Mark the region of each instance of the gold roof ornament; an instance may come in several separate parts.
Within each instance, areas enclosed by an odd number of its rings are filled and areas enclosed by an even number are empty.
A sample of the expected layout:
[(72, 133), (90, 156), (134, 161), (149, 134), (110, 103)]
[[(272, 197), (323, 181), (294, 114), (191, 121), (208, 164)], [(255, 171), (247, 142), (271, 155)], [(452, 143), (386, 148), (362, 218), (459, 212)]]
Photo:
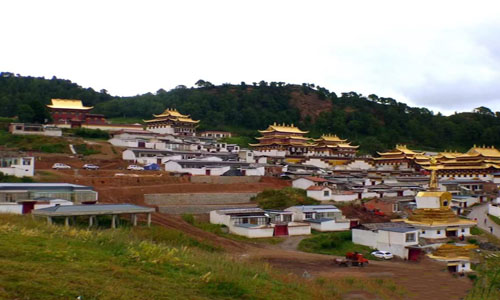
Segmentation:
[(93, 108), (93, 106), (88, 107), (84, 106), (83, 105), (82, 100), (74, 99), (51, 99), (51, 104), (46, 106), (49, 108), (56, 109), (68, 109), (85, 110), (89, 110)]
[(269, 126), (267, 129), (263, 130), (259, 130), (260, 133), (280, 132), (285, 133), (292, 133), (305, 134), (309, 132), (307, 131), (303, 131), (298, 128), (299, 127), (293, 126), (289, 126), (284, 123), (280, 125), (276, 125), (276, 121), (274, 124)]

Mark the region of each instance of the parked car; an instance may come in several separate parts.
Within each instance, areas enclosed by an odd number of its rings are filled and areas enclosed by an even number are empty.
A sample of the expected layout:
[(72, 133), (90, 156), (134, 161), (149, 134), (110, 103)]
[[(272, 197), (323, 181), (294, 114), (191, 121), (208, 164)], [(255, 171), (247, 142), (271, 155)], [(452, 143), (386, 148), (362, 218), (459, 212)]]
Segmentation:
[(144, 170), (146, 170), (159, 171), (160, 169), (160, 165), (159, 165), (155, 163), (150, 163), (152, 164), (147, 164), (144, 166)]
[(393, 254), (387, 251), (382, 251), (378, 250), (371, 253), (371, 254), (376, 257), (382, 259), (387, 259), (385, 260), (391, 259), (393, 258)]
[(82, 168), (84, 169), (91, 170), (98, 170), (99, 168), (99, 166), (92, 164), (84, 164)]
[(71, 167), (70, 166), (63, 163), (56, 163), (51, 167), (54, 169), (71, 169)]
[(144, 170), (144, 168), (140, 166), (136, 165), (129, 165), (127, 168), (127, 170), (142, 171)]

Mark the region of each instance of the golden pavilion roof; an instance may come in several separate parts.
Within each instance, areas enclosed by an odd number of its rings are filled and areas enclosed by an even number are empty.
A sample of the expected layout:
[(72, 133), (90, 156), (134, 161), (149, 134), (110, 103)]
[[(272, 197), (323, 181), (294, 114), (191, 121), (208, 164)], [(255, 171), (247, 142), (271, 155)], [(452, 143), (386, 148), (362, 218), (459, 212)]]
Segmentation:
[(287, 135), (268, 135), (266, 136), (261, 137), (257, 137), (255, 138), (259, 140), (276, 139), (292, 139), (303, 140), (307, 141), (311, 140), (310, 138), (301, 136)]
[(469, 244), (461, 246), (452, 244), (443, 244), (438, 248), (433, 252), (434, 253), (427, 255), (431, 258), (439, 260), (470, 260), (471, 256), (470, 250), (478, 248), (478, 245)]
[(492, 146), (489, 147), (487, 146), (480, 147), (475, 145), (465, 154), (472, 155), (479, 155), (489, 157), (496, 157), (500, 158), (500, 151)]
[(155, 119), (147, 120), (142, 120), (146, 123), (150, 123), (167, 121), (170, 120), (176, 122), (190, 123), (194, 123), (195, 124), (201, 122), (198, 120), (193, 120), (188, 116), (190, 115), (184, 115), (180, 113), (175, 109), (166, 108), (165, 111), (158, 115), (154, 114), (152, 115), (156, 118)]
[(383, 156), (390, 155), (403, 154), (412, 156), (413, 155), (420, 155), (424, 154), (422, 152), (418, 152), (408, 149), (406, 145), (398, 144), (397, 144), (395, 149), (391, 151), (387, 152), (377, 152), (379, 155)]
[(46, 106), (55, 109), (70, 109), (85, 110), (89, 110), (93, 108), (93, 106), (87, 107), (82, 105), (82, 100), (74, 99), (51, 99), (51, 104)]
[(278, 124), (274, 123), (274, 124), (269, 126), (266, 130), (259, 130), (260, 133), (280, 132), (287, 133), (294, 133), (305, 134), (309, 132), (307, 131), (303, 131), (301, 130), (293, 124), (289, 125), (284, 124)]
[(189, 115), (184, 115), (180, 113), (175, 109), (169, 108), (167, 108), (160, 114), (159, 115), (153, 114), (153, 116), (158, 118), (165, 117), (170, 117), (168, 116), (183, 118), (189, 118)]
[(337, 136), (337, 135), (323, 134), (319, 139), (315, 139), (315, 141), (320, 142), (318, 141), (336, 142), (345, 142), (348, 140), (346, 139), (342, 139)]

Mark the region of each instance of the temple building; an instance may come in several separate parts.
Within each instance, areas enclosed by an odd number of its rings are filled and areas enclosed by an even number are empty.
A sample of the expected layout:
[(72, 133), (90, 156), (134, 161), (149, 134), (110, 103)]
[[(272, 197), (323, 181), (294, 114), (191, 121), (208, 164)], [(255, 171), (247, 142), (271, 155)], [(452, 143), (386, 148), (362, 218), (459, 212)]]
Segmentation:
[(175, 109), (166, 108), (164, 112), (158, 115), (152, 114), (156, 118), (149, 120), (143, 120), (146, 124), (146, 129), (149, 131), (162, 134), (170, 134), (186, 136), (195, 136), (196, 132), (196, 128), (198, 127), (199, 120), (192, 120), (189, 115), (184, 115), (180, 113)]
[(446, 263), (447, 268), (449, 272), (454, 273), (463, 273), (472, 271), (471, 266), (471, 250), (476, 249), (478, 246), (472, 244), (462, 245), (447, 244), (443, 244), (432, 253), (433, 254), (428, 254), (428, 257)]
[(320, 156), (339, 157), (346, 157), (351, 158), (355, 157), (357, 150), (360, 146), (354, 146), (349, 142), (345, 139), (341, 139), (336, 135), (331, 135), (323, 135), (318, 139), (313, 140), (316, 144), (313, 149), (316, 155)]
[(82, 101), (74, 99), (51, 99), (51, 104), (47, 106), (52, 117), (54, 124), (66, 124), (73, 128), (76, 127), (80, 127), (84, 124), (108, 124), (104, 116), (100, 114), (91, 114), (90, 111), (94, 107), (90, 106), (83, 106)]
[(397, 144), (395, 149), (388, 152), (377, 152), (379, 157), (372, 158), (375, 166), (381, 169), (411, 169), (420, 166), (417, 162), (421, 162), (428, 161), (429, 157), (425, 156), (423, 152), (419, 152), (411, 150), (405, 145), (401, 145)]
[(264, 130), (258, 130), (263, 136), (255, 138), (260, 142), (257, 144), (250, 144), (257, 153), (260, 152), (269, 156), (304, 156), (316, 145), (310, 142), (310, 138), (303, 136), (309, 132), (307, 131), (303, 131), (294, 125), (278, 124), (275, 123)]
[(452, 194), (446, 191), (440, 191), (438, 186), (437, 170), (441, 167), (437, 165), (436, 159), (432, 158), (428, 169), (432, 171), (428, 191), (419, 192), (415, 198), (417, 207), (405, 221), (408, 224), (420, 229), (420, 237), (430, 239), (441, 239), (449, 237), (458, 237), (463, 236), (465, 237), (470, 235), (470, 228), (476, 225), (476, 221), (461, 219), (453, 212), (451, 208)]
[[(474, 145), (467, 153), (449, 152), (441, 152), (435, 157), (439, 167), (437, 170), (437, 176), (441, 178), (450, 179), (474, 179), (493, 180), (493, 174), (500, 172), (500, 151), (492, 146), (485, 146), (481, 147)], [(430, 161), (422, 161), (417, 163), (424, 169), (429, 170), (430, 165)]]

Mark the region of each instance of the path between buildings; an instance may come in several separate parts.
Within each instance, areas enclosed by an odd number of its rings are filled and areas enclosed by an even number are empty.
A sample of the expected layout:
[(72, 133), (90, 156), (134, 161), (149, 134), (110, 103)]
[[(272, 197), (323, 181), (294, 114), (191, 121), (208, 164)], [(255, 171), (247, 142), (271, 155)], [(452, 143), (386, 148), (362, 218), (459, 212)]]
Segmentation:
[[(488, 232), (490, 232), (490, 225), (493, 229), (493, 235), (494, 235), (498, 238), (500, 238), (500, 225), (499, 225), (495, 223), (487, 216), (488, 208), (488, 203), (482, 203), (484, 204), (477, 205), (473, 207), (472, 206), (472, 210), (468, 216), (468, 218), (473, 219), (477, 218), (477, 223), (479, 228), (483, 229)], [(486, 224), (485, 222), (486, 219)]]

